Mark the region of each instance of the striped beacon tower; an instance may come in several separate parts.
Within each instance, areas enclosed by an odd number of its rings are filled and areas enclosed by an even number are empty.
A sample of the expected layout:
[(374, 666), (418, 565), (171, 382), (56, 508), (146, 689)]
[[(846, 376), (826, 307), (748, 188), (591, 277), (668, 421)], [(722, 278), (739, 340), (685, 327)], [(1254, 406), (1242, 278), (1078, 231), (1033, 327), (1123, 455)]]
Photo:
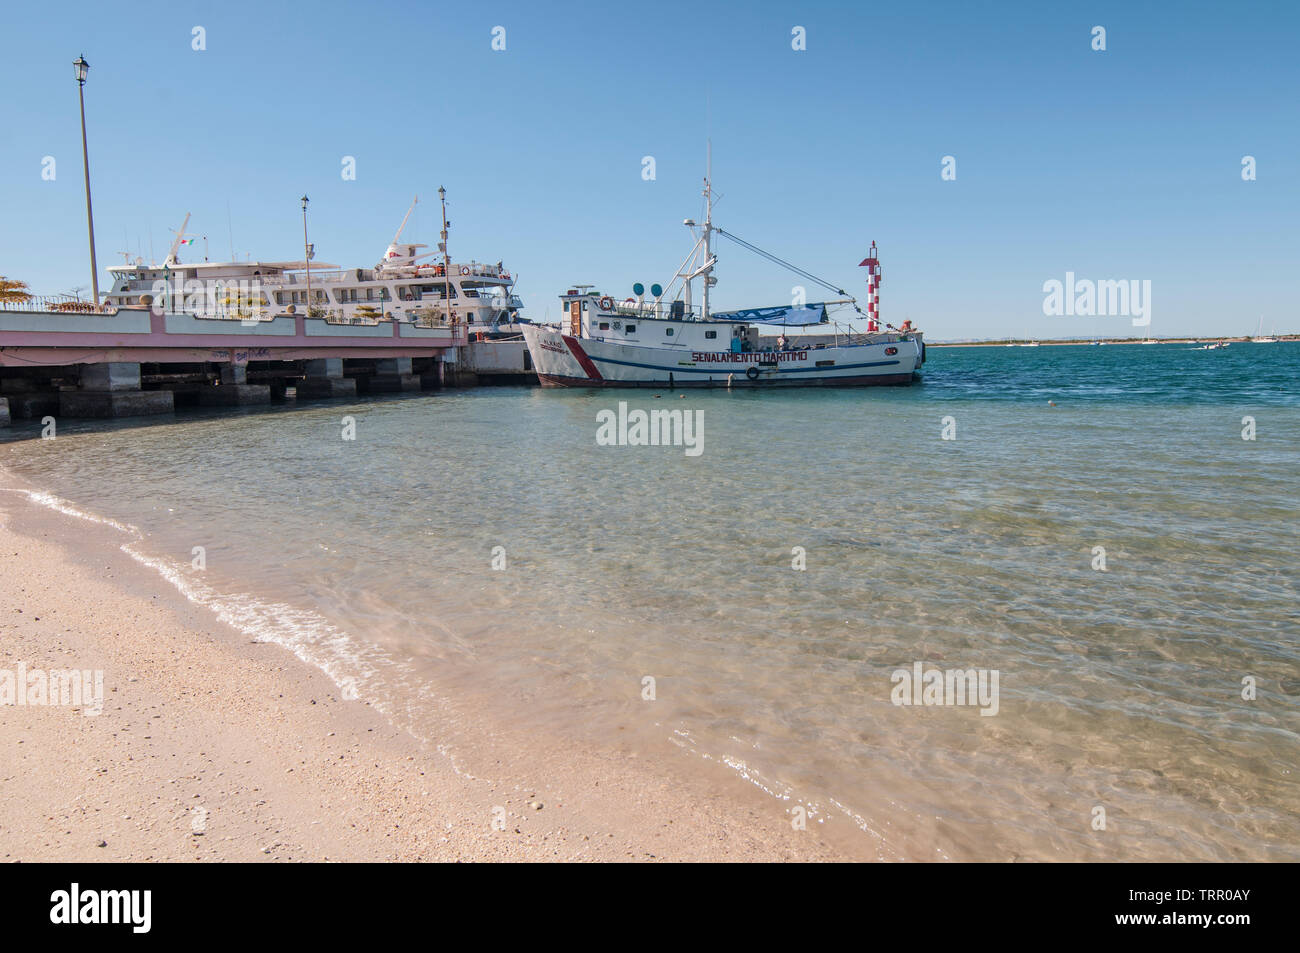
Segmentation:
[(860, 263), (860, 267), (867, 267), (867, 306), (868, 332), (879, 332), (880, 324), (878, 309), (881, 274), (876, 244), (873, 240), (871, 244), (868, 257)]

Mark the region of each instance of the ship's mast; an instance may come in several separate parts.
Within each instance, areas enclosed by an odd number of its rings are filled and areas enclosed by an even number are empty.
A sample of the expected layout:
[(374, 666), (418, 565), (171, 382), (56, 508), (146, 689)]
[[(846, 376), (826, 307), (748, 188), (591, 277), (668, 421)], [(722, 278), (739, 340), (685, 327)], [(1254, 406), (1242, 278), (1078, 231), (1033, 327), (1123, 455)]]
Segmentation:
[[(705, 219), (701, 225), (702, 232), (678, 273), (683, 282), (682, 294), (688, 315), (686, 320), (690, 319), (693, 280), (698, 277), (703, 279), (702, 307), (700, 320), (708, 320), (710, 316), (709, 300), (711, 287), (716, 281), (712, 274), (716, 262), (711, 247), (712, 232), (721, 230), (713, 228), (711, 216), (712, 206), (711, 173), (711, 145), (710, 141), (702, 194), (706, 201)], [(695, 220), (687, 219), (683, 223), (693, 231), (696, 226)]]
[(713, 229), (711, 222), (711, 208), (712, 204), (711, 189), (711, 140), (707, 146), (706, 171), (703, 193), (706, 200), (706, 215), (703, 227), (703, 243), (704, 265), (701, 271), (703, 278), (702, 307), (701, 320), (708, 320), (710, 315), (710, 287), (714, 281), (712, 276), (713, 264), (711, 248), (711, 236)]

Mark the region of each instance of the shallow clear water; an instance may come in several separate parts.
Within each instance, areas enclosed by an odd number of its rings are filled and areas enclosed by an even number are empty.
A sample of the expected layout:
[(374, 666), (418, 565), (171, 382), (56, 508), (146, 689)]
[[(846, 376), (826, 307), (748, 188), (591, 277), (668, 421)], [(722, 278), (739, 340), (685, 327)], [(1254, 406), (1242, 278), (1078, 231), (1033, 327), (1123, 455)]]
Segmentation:
[[(910, 388), (784, 392), (600, 392), (497, 389), (182, 418), (162, 426), (63, 424), (55, 441), (26, 440), (0, 445), (0, 462), (44, 490), (145, 533), (137, 548), (239, 623), (290, 644), (386, 709), (454, 750), (459, 716), (485, 706), (521, 725), (620, 747), (674, 743), (788, 801), (866, 856), (921, 858), (1300, 859), (1300, 658), (1296, 560), (1300, 505), (1300, 343), (1194, 351), (1188, 345), (930, 349), (924, 383)], [(688, 457), (680, 447), (597, 446), (597, 413), (624, 400), (633, 408), (703, 411), (703, 454)], [(923, 666), (999, 672), (997, 715), (969, 706), (894, 706), (891, 672)], [(205, 546), (207, 570), (191, 570), (192, 547)], [(341, 440), (343, 416), (356, 418), (356, 440)], [(1241, 439), (1245, 415), (1255, 418), (1257, 440)], [(1242, 699), (1245, 677), (1257, 679), (1258, 697)], [(655, 701), (642, 700), (644, 677), (655, 678)], [(503, 547), (506, 569), (492, 570), (493, 547)], [(792, 569), (794, 547), (803, 547), (807, 570)], [(945, 416), (955, 421), (956, 440), (942, 440)], [(1105, 808), (1106, 830), (1093, 830), (1096, 807)], [(1092, 568), (1100, 545), (1107, 570)]]

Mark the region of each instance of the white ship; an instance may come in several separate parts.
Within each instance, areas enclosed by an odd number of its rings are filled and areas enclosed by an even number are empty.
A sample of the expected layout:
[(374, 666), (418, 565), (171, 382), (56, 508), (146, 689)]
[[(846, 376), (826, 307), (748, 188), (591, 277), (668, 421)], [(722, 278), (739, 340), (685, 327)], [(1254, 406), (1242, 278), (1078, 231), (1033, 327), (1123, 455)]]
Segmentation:
[[(710, 181), (704, 180), (705, 220), (699, 227), (689, 219), (684, 224), (699, 233), (694, 247), (668, 289), (681, 282), (681, 297), (676, 299), (654, 284), (648, 300), (640, 283), (633, 287), (634, 296), (620, 302), (587, 286), (573, 287), (560, 296), (569, 320), (558, 327), (526, 323), (521, 328), (540, 382), (545, 386), (579, 386), (583, 387), (892, 385), (912, 383), (925, 358), (923, 336), (904, 321), (902, 328), (879, 330), (878, 291), (881, 276), (875, 243), (861, 266), (867, 268), (867, 311), (862, 313), (853, 297), (827, 302), (714, 314), (708, 306), (716, 262), (712, 244), (715, 232), (843, 296), (845, 292), (713, 225)], [(850, 306), (868, 322), (866, 332), (830, 321), (828, 307)], [(702, 279), (702, 306), (692, 306), (693, 280)]]
[(186, 236), (187, 215), (162, 265), (146, 264), (141, 258), (108, 269), (114, 280), (105, 302), (119, 307), (145, 303), (145, 295), (169, 311), (248, 321), (268, 320), (278, 314), (302, 313), (342, 324), (371, 324), (394, 321), (432, 327), (465, 324), (472, 340), (477, 330), (486, 331), (517, 320), (522, 303), (513, 293), (515, 279), (502, 263), (452, 262), (446, 250), (448, 224), (445, 212), (445, 191), (442, 238), (438, 249), (427, 253), (425, 244), (402, 242), (402, 234), (418, 199), (412, 204), (381, 261), (371, 268), (345, 268), (312, 261), (311, 245), (300, 261), (180, 262), (179, 251), (195, 240)]

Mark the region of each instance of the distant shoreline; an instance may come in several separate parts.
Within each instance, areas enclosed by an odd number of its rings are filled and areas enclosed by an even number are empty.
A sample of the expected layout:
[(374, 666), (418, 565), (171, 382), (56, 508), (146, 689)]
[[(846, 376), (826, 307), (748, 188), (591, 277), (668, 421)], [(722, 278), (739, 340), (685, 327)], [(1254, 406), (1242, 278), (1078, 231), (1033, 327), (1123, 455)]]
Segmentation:
[[(1076, 346), (1097, 344), (1106, 345), (1132, 345), (1145, 343), (1143, 338), (1119, 338), (1097, 339), (1088, 338), (1084, 339), (1015, 339), (948, 341), (926, 341), (926, 347), (977, 347), (1022, 346), (1032, 343), (1042, 346)], [(1157, 338), (1151, 339), (1156, 344), (1198, 344), (1210, 342), (1253, 343), (1253, 338), (1249, 336), (1202, 336), (1198, 337)], [(1300, 341), (1300, 334), (1278, 335), (1277, 343)]]

